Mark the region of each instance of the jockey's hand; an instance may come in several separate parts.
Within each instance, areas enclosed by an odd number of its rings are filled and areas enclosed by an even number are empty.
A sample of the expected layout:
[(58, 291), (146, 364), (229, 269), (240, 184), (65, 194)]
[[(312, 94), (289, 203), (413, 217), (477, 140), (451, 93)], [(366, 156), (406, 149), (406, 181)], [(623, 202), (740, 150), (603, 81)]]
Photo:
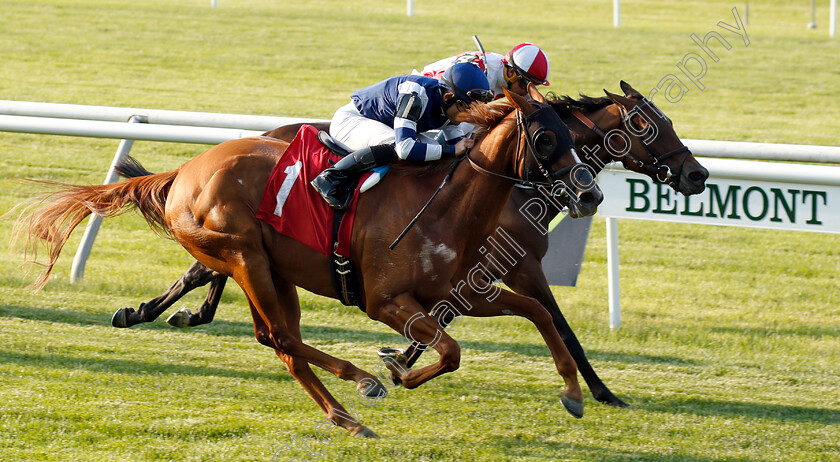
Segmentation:
[(468, 149), (474, 147), (474, 140), (470, 138), (464, 138), (456, 143), (455, 148), (455, 157), (459, 157), (465, 154)]

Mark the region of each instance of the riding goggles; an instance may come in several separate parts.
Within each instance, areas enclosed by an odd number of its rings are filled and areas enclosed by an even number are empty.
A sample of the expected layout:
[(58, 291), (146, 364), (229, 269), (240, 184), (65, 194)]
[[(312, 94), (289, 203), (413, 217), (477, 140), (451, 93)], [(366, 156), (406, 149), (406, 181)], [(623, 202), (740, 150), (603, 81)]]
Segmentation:
[(471, 100), (478, 101), (485, 103), (493, 102), (494, 95), (491, 90), (475, 89), (466, 92), (466, 96)]

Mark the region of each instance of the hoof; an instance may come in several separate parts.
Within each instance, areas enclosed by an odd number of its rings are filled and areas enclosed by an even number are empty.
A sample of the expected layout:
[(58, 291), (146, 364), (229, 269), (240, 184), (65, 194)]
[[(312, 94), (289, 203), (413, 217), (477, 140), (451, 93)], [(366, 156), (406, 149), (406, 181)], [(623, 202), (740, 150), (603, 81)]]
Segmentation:
[(607, 405), (618, 408), (624, 408), (626, 409), (632, 407), (611, 393), (609, 395), (596, 397), (596, 400)]
[(407, 360), (404, 349), (387, 347), (379, 349), (377, 353), (380, 358), (392, 358), (396, 360), (401, 363), (405, 363)]
[(564, 395), (561, 395), (561, 401), (564, 406), (568, 412), (577, 418), (582, 418), (584, 411), (584, 404), (582, 400), (580, 401), (570, 398)]
[(384, 386), (374, 379), (366, 378), (358, 382), (356, 389), (360, 395), (370, 399), (380, 399), (386, 397), (388, 393)]
[(113, 315), (111, 319), (111, 326), (119, 328), (127, 328), (131, 326), (128, 323), (128, 316), (135, 311), (133, 308), (128, 307), (118, 309)]
[(395, 386), (400, 386), (402, 383), (400, 376), (408, 371), (407, 360), (404, 350), (397, 348), (382, 348), (378, 351), (378, 355), (385, 364), (386, 367), (389, 371), (389, 377)]
[(602, 385), (590, 386), (590, 390), (595, 400), (601, 403), (618, 408), (630, 408), (630, 405), (626, 403), (617, 397), (605, 386), (601, 384)]
[(179, 328), (184, 328), (189, 327), (190, 320), (192, 313), (188, 308), (182, 308), (168, 317), (166, 321), (171, 326)]
[(379, 435), (368, 428), (362, 425), (361, 429), (351, 434), (356, 437), (373, 438), (380, 438), (380, 436)]
[(402, 380), (392, 371), (390, 371), (389, 376), (390, 379), (395, 386), (402, 386)]

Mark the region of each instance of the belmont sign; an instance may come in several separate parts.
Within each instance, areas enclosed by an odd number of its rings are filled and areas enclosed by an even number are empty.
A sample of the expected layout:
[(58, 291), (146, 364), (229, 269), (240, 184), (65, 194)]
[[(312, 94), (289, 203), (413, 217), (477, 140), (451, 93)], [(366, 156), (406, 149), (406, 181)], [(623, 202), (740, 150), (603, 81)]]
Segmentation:
[[(716, 178), (714, 169), (710, 168), (711, 175), (702, 194), (686, 197), (667, 186), (652, 182), (649, 178), (622, 170), (605, 170), (598, 176), (598, 182), (606, 199), (598, 211), (604, 217), (625, 218), (788, 230), (840, 233), (840, 185), (815, 184), (730, 178)], [(833, 169), (837, 167), (813, 167)]]

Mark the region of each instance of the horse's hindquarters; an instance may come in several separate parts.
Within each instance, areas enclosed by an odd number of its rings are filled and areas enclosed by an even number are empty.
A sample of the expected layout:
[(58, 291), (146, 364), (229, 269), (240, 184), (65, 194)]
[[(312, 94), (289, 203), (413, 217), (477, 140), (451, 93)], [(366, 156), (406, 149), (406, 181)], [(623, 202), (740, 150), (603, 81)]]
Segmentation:
[(175, 239), (198, 260), (210, 268), (225, 274), (230, 274), (228, 268), (220, 263), (249, 248), (261, 247), (261, 228), (256, 215), (270, 173), (288, 144), (265, 138), (247, 138), (223, 143), (203, 153), (182, 166), (170, 190), (166, 205), (166, 216), (168, 227)]

